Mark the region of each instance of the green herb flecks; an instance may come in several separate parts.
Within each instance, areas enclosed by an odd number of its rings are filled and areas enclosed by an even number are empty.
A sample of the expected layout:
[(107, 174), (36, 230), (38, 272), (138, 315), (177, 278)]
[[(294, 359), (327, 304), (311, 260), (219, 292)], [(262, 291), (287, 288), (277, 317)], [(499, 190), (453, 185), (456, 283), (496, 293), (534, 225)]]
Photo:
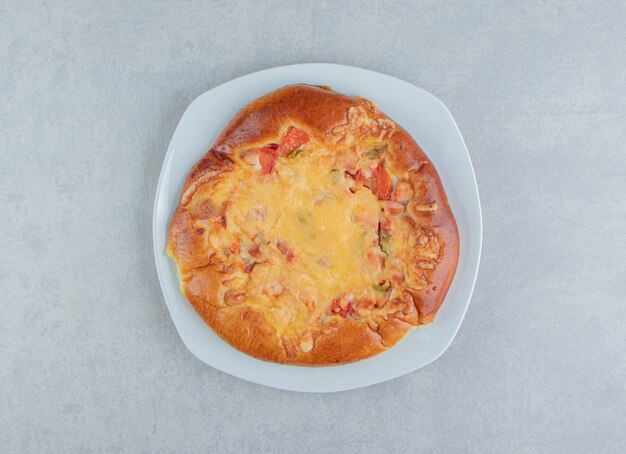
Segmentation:
[(390, 288), (390, 284), (388, 281), (384, 280), (383, 281), (379, 281), (378, 283), (372, 285), (372, 287), (374, 290), (382, 292), (386, 292)]
[(296, 157), (299, 154), (304, 151), (302, 148), (298, 148), (291, 152), (287, 157), (291, 159), (292, 158)]
[(381, 143), (376, 145), (370, 150), (365, 153), (364, 152), (364, 156), (371, 160), (379, 158), (387, 151), (388, 147), (389, 146), (385, 143)]

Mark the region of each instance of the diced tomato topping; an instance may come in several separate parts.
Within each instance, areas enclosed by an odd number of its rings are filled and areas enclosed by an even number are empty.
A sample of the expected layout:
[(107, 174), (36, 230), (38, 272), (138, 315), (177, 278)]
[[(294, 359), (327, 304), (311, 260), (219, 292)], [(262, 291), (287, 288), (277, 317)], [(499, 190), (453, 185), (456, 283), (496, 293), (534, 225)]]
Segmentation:
[(284, 243), (280, 241), (277, 241), (277, 247), (282, 254), (286, 259), (289, 262), (293, 261), (293, 260), (295, 256), (292, 250)]
[(262, 173), (267, 174), (271, 174), (274, 168), (277, 157), (274, 150), (267, 147), (259, 149), (259, 163), (262, 169)]
[(257, 262), (249, 262), (251, 263), (244, 264), (243, 270), (247, 273), (250, 273), (255, 266), (256, 266)]
[(379, 200), (387, 200), (390, 198), (392, 191), (392, 183), (391, 178), (388, 173), (383, 167), (379, 165), (374, 169), (373, 174), (376, 184), (376, 188), (375, 193)]
[(294, 127), (290, 127), (285, 135), (281, 141), (277, 149), (277, 155), (283, 157), (288, 156), (292, 152), (310, 140), (308, 134), (304, 131), (300, 129)]
[(260, 246), (257, 244), (253, 245), (248, 251), (250, 255), (256, 258), (259, 258), (261, 254), (260, 253)]
[(355, 314), (357, 312), (353, 306), (352, 302), (348, 302), (345, 308), (341, 308), (340, 299), (334, 299), (331, 305), (331, 309), (332, 313), (336, 314), (342, 317), (342, 318), (346, 318), (347, 316)]
[(349, 302), (346, 308), (341, 310), (339, 313), (339, 314), (342, 318), (346, 318), (348, 316), (352, 315), (356, 313), (356, 311), (352, 304), (352, 302)]

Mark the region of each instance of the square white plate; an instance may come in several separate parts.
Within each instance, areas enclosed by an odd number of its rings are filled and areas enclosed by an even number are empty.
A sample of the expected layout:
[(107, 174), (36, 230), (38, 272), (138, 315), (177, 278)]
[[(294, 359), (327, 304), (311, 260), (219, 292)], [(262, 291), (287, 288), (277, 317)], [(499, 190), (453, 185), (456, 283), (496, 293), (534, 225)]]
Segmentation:
[[(217, 369), (252, 382), (283, 389), (307, 392), (332, 392), (357, 388), (385, 381), (419, 369), (437, 359), (447, 348), (455, 337), (469, 304), (478, 271), (482, 240), (482, 218), (476, 181), (469, 155), (455, 121), (444, 104), (432, 94), (396, 78), (360, 68), (331, 64), (301, 64), (264, 70), (238, 78), (205, 92), (192, 102), (183, 115), (175, 131), (165, 157), (157, 188), (153, 219), (153, 241), (157, 270), (164, 297), (175, 325), (185, 345), (200, 360)], [(165, 253), (168, 225), (179, 200), (181, 189), (190, 169), (205, 153), (236, 112), (254, 99), (283, 86), (297, 83), (328, 85), (335, 90), (350, 95), (361, 95), (375, 102), (383, 112), (409, 132), (433, 162), (442, 181), (459, 228), (460, 240), (460, 254), (456, 275), (433, 324), (411, 330), (404, 339), (388, 351), (374, 357), (347, 365), (317, 368), (283, 365), (261, 361), (239, 352), (220, 339), (200, 318), (181, 292), (175, 264)]]

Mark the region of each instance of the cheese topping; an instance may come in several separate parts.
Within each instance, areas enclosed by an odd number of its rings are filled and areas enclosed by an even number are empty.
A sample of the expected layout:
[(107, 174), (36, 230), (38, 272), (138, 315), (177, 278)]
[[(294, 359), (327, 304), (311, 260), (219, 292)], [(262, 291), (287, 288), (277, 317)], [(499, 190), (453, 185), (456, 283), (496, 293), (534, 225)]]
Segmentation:
[[(302, 318), (306, 320), (323, 317), (334, 300), (349, 292), (374, 298), (373, 284), (383, 278), (377, 254), (372, 260), (372, 251), (378, 250), (378, 222), (382, 212), (381, 204), (370, 190), (362, 188), (354, 193), (350, 191), (351, 179), (342, 172), (334, 168), (331, 152), (319, 149), (305, 152), (292, 159), (280, 159), (271, 175), (263, 175), (250, 166), (240, 166), (215, 188), (214, 202), (227, 204), (224, 213), (229, 238), (239, 239), (243, 256), (256, 263), (250, 273), (250, 279), (242, 290), (247, 294), (247, 305), (273, 305), (280, 309), (274, 325), (280, 328), (287, 322)], [(217, 238), (210, 243), (213, 249), (219, 249), (223, 246)]]
[[(328, 150), (310, 142), (306, 133), (293, 127), (287, 132), (288, 142), (252, 150), (239, 150), (232, 155), (235, 163), (232, 169), (203, 187), (192, 197), (191, 212), (208, 212), (210, 216), (196, 216), (194, 225), (207, 231), (211, 260), (223, 276), (218, 301), (226, 305), (244, 304), (261, 308), (267, 320), (284, 339), (300, 338), (299, 351), (308, 351), (315, 347), (310, 327), (339, 322), (341, 318), (350, 317), (367, 321), (369, 327), (378, 326), (371, 318), (374, 314), (383, 316), (403, 309), (404, 302), (413, 298), (403, 293), (405, 279), (409, 289), (419, 290), (428, 284), (423, 270), (437, 263), (439, 251), (435, 236), (414, 229), (403, 212), (413, 191), (409, 183), (387, 173), (383, 166), (386, 146), (378, 141), (367, 151), (343, 144), (337, 150)], [(414, 256), (404, 251), (409, 240), (416, 245), (421, 266), (413, 266)], [(285, 350), (292, 349), (290, 341), (286, 341)]]

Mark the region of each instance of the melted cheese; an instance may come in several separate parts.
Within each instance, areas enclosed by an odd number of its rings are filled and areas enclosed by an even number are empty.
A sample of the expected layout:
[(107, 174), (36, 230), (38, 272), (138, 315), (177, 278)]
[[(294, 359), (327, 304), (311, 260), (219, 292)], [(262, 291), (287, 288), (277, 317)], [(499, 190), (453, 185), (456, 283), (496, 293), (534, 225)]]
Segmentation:
[[(297, 332), (299, 324), (305, 325), (328, 314), (333, 300), (349, 294), (376, 298), (372, 285), (380, 279), (382, 271), (375, 251), (379, 251), (377, 231), (382, 206), (370, 190), (364, 188), (353, 193), (349, 189), (344, 172), (333, 170), (333, 155), (327, 151), (318, 149), (305, 151), (292, 159), (279, 159), (272, 175), (263, 175), (252, 166), (240, 165), (211, 189), (212, 203), (225, 206), (226, 225), (231, 238), (240, 238), (243, 256), (260, 239), (266, 256), (262, 262), (254, 266), (244, 290), (247, 296), (247, 304), (260, 305), (270, 309), (271, 322), (280, 332), (288, 326)], [(224, 244), (210, 239), (214, 248), (224, 248)]]

